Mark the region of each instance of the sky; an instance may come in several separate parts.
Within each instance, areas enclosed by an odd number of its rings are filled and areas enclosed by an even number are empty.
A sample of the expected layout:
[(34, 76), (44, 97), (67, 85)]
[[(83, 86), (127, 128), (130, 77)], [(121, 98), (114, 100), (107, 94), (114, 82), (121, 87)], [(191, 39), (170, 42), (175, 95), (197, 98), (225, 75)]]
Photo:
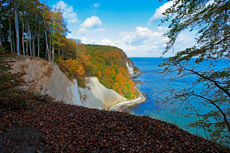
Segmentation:
[[(170, 7), (171, 3), (164, 0), (161, 3), (157, 0), (134, 0), (130, 1), (118, 0), (114, 1), (106, 0), (47, 0), (46, 4), (52, 8), (61, 8), (65, 20), (67, 24), (67, 27), (71, 33), (68, 33), (67, 38), (80, 39), (83, 44), (95, 44), (115, 46), (121, 49), (126, 53), (128, 57), (160, 57), (165, 48), (168, 38), (162, 36), (168, 29), (168, 23), (165, 23), (159, 26), (163, 17), (162, 14), (167, 7)], [(169, 51), (164, 57), (172, 56), (176, 52), (184, 49), (192, 45), (194, 41), (194, 36), (188, 32), (184, 32), (180, 34), (172, 51)]]

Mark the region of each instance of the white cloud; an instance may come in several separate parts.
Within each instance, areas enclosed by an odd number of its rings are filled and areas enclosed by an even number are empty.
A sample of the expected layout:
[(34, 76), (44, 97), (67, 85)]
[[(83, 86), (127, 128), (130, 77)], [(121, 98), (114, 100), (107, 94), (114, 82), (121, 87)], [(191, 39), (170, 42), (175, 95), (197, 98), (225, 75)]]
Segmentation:
[(161, 31), (165, 32), (170, 29), (167, 27), (158, 26), (158, 30)]
[(121, 48), (126, 52), (128, 56), (132, 57), (141, 56), (145, 57), (149, 57), (153, 56), (154, 57), (160, 57), (165, 48), (168, 38), (166, 38), (162, 37), (164, 32), (159, 30), (155, 31), (145, 27), (136, 27), (135, 31), (131, 32), (120, 32), (120, 34), (121, 40), (120, 40), (118, 45), (116, 44), (117, 46)]
[[(157, 27), (159, 28), (155, 31), (152, 30), (144, 27), (136, 27), (135, 31), (131, 32), (120, 32), (120, 34), (121, 40), (115, 45), (121, 48), (126, 52), (129, 57), (143, 56), (144, 57), (152, 57), (150, 56), (157, 57), (162, 56), (163, 51), (165, 50), (166, 44), (169, 40), (167, 37), (162, 37), (165, 29), (166, 30), (168, 29), (164, 27)], [(170, 51), (164, 56), (167, 57), (171, 56), (175, 53), (193, 45), (194, 45), (194, 33), (190, 33), (189, 31), (184, 31), (186, 32), (183, 32), (179, 35), (173, 48), (173, 51), (174, 52)]]
[(85, 28), (80, 28), (78, 31), (78, 33), (83, 34), (87, 34), (88, 32), (89, 31)]
[(94, 16), (89, 17), (91, 18), (87, 18), (81, 26), (85, 28), (91, 28), (102, 24), (102, 21), (98, 18), (100, 17)]
[(123, 41), (128, 45), (137, 46), (141, 45), (150, 44), (157, 40), (161, 40), (161, 38), (163, 34), (161, 31), (161, 33), (157, 32), (152, 32), (154, 31), (147, 29), (149, 28), (137, 27), (136, 26), (136, 31), (128, 33), (129, 32), (121, 32), (120, 35), (121, 36)]
[(99, 32), (103, 32), (107, 30), (103, 29), (97, 29), (94, 31)]
[(163, 14), (161, 13), (165, 12), (165, 10), (171, 6), (172, 6), (173, 2), (174, 1), (170, 1), (161, 6), (157, 9), (156, 10), (154, 14), (149, 20), (149, 24), (151, 24), (152, 21), (157, 20), (164, 18)]
[(74, 11), (73, 6), (71, 6), (66, 3), (62, 1), (60, 1), (55, 4), (57, 5), (53, 5), (53, 8), (57, 8), (57, 9), (61, 8), (62, 13), (63, 11), (63, 16), (65, 20), (69, 23), (73, 23), (78, 21), (77, 16), (77, 15)]
[(67, 38), (74, 38), (72, 34), (68, 33), (66, 37)]
[(96, 44), (96, 40), (92, 39), (90, 39), (90, 40), (85, 37), (82, 37), (81, 40), (82, 43), (85, 44)]
[(102, 40), (102, 45), (109, 45), (114, 46), (114, 44), (109, 40), (105, 38)]
[(100, 3), (94, 3), (93, 5), (95, 8), (100, 7)]

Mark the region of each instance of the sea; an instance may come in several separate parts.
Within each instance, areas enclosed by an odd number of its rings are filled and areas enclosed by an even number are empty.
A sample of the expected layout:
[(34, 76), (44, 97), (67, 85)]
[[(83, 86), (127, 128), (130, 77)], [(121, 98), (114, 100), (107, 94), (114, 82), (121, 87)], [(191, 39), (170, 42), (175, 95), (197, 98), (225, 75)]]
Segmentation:
[[(162, 59), (157, 58), (153, 58), (133, 57), (132, 60), (135, 64), (140, 70), (140, 72), (145, 72), (138, 77), (134, 80), (143, 83), (135, 86), (140, 89), (140, 91), (144, 93), (147, 98), (147, 100), (143, 103), (126, 107), (123, 111), (134, 115), (143, 116), (148, 116), (152, 118), (168, 122), (174, 124), (183, 129), (193, 134), (206, 138), (206, 136), (203, 129), (200, 129), (189, 126), (188, 127), (189, 123), (196, 121), (198, 119), (196, 115), (192, 115), (188, 116), (189, 114), (194, 113), (194, 110), (185, 110), (177, 104), (170, 104), (170, 103), (165, 106), (161, 105), (162, 104), (157, 104), (157, 99), (163, 99), (164, 96), (168, 96), (169, 94), (166, 89), (174, 89), (178, 90), (182, 89), (187, 86), (195, 80), (197, 76), (189, 76), (184, 79), (186, 80), (179, 79), (170, 83), (170, 78), (175, 77), (173, 76), (178, 74), (173, 74), (170, 76), (163, 77), (162, 73), (161, 75), (162, 68), (157, 66), (162, 63)], [(226, 60), (219, 60), (221, 61), (215, 65), (220, 65), (215, 67), (215, 69), (219, 69), (223, 67), (227, 64)], [(209, 62), (203, 63), (203, 65), (199, 65), (199, 69), (205, 69), (210, 68), (210, 64)], [(199, 103), (195, 100), (193, 103), (195, 107), (199, 107)], [(198, 93), (202, 89), (198, 86), (199, 87), (195, 89)], [(194, 61), (191, 61), (190, 65), (194, 67)], [(204, 110), (209, 108), (200, 108)]]

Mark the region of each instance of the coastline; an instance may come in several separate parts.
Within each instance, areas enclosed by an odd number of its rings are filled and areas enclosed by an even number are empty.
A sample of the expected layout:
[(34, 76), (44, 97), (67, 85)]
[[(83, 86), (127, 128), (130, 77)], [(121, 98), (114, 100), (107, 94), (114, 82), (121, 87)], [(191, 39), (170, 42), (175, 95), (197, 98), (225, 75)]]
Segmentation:
[(109, 111), (117, 111), (121, 112), (123, 108), (124, 109), (127, 105), (134, 104), (138, 104), (143, 102), (146, 101), (147, 98), (139, 91), (140, 92), (140, 96), (136, 99), (125, 101), (121, 102), (111, 106), (111, 107), (108, 108)]
[[(117, 111), (121, 112), (123, 108), (124, 109), (127, 106), (129, 105), (138, 104), (143, 102), (147, 100), (147, 99), (144, 94), (140, 91), (139, 92), (140, 94), (138, 98), (126, 101), (123, 101), (109, 107), (107, 110), (112, 111)], [(138, 73), (131, 75), (130, 74), (130, 78), (133, 82), (134, 81), (135, 85), (140, 84), (142, 84), (142, 82), (138, 82), (138, 81), (135, 82), (133, 79), (139, 76), (144, 73), (146, 72), (138, 72)]]
[(138, 73), (130, 75), (130, 79), (133, 79), (139, 76), (144, 73), (146, 72), (138, 72)]

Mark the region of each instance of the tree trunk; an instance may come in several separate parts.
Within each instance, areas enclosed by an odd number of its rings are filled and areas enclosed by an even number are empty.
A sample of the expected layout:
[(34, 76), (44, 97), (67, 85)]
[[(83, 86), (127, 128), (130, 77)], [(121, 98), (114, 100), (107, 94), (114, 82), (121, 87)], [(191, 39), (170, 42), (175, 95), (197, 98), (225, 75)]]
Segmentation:
[[(53, 40), (52, 49), (52, 62), (54, 62), (54, 37), (51, 39)], [(53, 35), (54, 33), (54, 28), (53, 30)]]
[(61, 49), (62, 53), (62, 58), (64, 58), (64, 51), (62, 50)]
[(25, 51), (24, 42), (24, 24), (22, 19), (22, 47), (23, 55), (25, 55)]
[(29, 43), (28, 41), (29, 44), (30, 56), (33, 56), (32, 53), (31, 40), (31, 34), (29, 25), (29, 21), (28, 23), (28, 27), (27, 25), (28, 31), (28, 37)]
[(28, 57), (28, 38), (26, 41), (26, 51)]
[(33, 56), (35, 56), (35, 40), (36, 28), (33, 35), (32, 43), (33, 49)]
[(46, 59), (47, 59), (49, 48), (48, 50), (48, 46), (47, 33), (45, 29), (45, 34), (46, 46)]
[(38, 57), (40, 57), (39, 52), (40, 54), (40, 45), (39, 47), (40, 43), (39, 45), (40, 41), (40, 27), (38, 27), (38, 52), (37, 53)]
[[(45, 35), (46, 47), (46, 61), (48, 57), (48, 49), (49, 51), (48, 47), (48, 43), (47, 32), (45, 28), (44, 31)], [(45, 11), (43, 7), (43, 24), (45, 27), (45, 18), (44, 13)]]
[(13, 36), (12, 39), (13, 48), (13, 52), (16, 53), (15, 50), (15, 39), (14, 41), (15, 37), (14, 39), (14, 33), (11, 35)]
[(12, 43), (11, 30), (11, 23), (9, 18), (9, 38), (11, 51), (13, 54), (13, 47)]
[(15, 0), (14, 1), (14, 12), (15, 26), (15, 30), (16, 34), (15, 32), (16, 36), (15, 34), (16, 38), (16, 47), (17, 55), (20, 56), (19, 43), (19, 31), (18, 16), (18, 8), (19, 2)]
[(48, 52), (49, 61), (51, 61), (51, 53), (52, 49), (51, 46), (52, 48), (51, 44), (52, 40), (52, 36), (50, 35), (49, 48), (49, 54)]

